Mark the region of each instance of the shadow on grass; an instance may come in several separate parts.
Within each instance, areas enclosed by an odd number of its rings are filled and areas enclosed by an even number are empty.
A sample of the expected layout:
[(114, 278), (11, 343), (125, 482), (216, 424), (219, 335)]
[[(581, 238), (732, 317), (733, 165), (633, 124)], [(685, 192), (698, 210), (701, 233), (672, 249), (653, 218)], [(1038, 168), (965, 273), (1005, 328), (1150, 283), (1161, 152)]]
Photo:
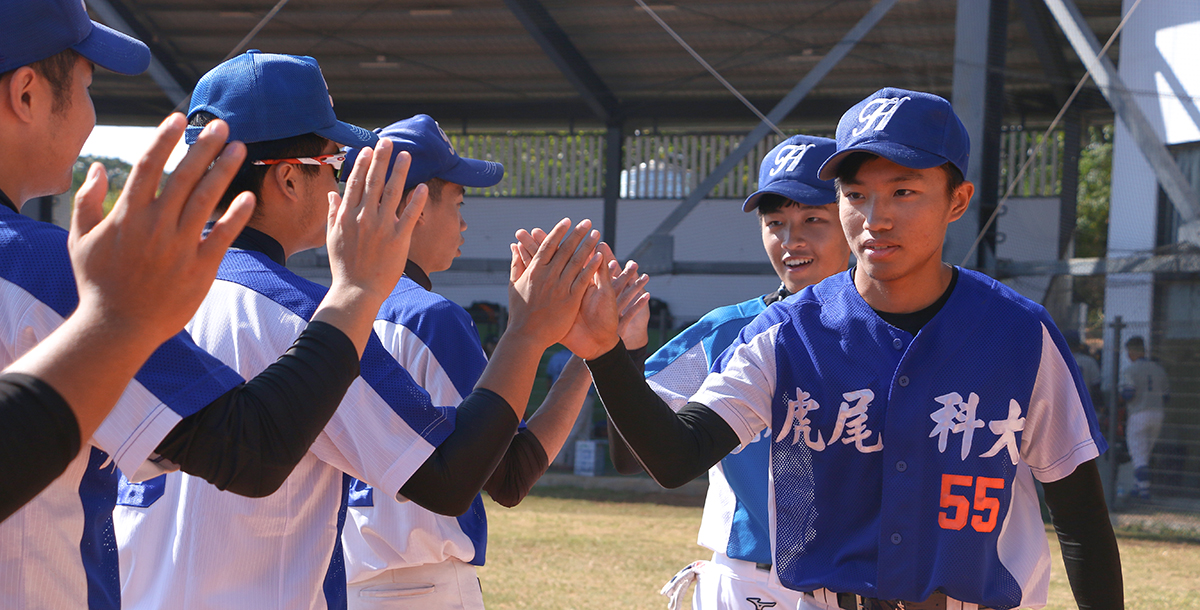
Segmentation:
[(687, 507), (702, 507), (704, 503), (704, 496), (698, 496), (675, 494), (665, 492), (655, 493), (601, 489), (590, 489), (560, 486), (538, 486), (533, 488), (529, 495), (548, 498), (620, 503), (637, 503)]

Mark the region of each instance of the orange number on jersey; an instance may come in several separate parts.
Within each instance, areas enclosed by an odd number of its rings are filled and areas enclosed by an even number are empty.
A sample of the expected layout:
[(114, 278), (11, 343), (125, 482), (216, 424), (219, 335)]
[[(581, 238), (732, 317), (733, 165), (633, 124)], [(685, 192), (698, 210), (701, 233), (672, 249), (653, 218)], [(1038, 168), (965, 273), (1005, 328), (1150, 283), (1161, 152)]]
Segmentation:
[(974, 507), (976, 511), (988, 513), (986, 519), (978, 513), (972, 517), (972, 527), (977, 531), (983, 533), (989, 533), (993, 531), (997, 523), (997, 518), (1000, 507), (999, 499), (987, 496), (987, 489), (1004, 489), (1004, 480), (999, 478), (977, 477), (974, 501)]
[(960, 530), (967, 524), (970, 503), (967, 497), (953, 494), (952, 487), (957, 486), (968, 487), (972, 486), (972, 476), (943, 474), (941, 489), (940, 504), (941, 508), (955, 508), (954, 517), (950, 516), (949, 511), (939, 512), (939, 526), (944, 529)]
[(1004, 479), (984, 477), (976, 478), (964, 475), (943, 474), (941, 489), (940, 504), (942, 508), (955, 508), (953, 518), (948, 511), (939, 512), (938, 524), (943, 529), (962, 530), (968, 522), (969, 512), (972, 506), (970, 500), (965, 496), (952, 493), (954, 487), (975, 487), (974, 508), (979, 513), (970, 517), (971, 524), (974, 530), (981, 533), (990, 533), (996, 528), (1000, 506), (999, 498), (987, 496), (988, 489), (1003, 489), (1005, 484)]

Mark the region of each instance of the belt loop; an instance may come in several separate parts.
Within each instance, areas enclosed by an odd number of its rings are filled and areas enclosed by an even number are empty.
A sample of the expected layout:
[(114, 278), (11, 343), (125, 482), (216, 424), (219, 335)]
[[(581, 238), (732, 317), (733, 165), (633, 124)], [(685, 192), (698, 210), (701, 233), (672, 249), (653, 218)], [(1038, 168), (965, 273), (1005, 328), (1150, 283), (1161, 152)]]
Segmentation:
[(963, 602), (947, 596), (947, 610), (964, 610), (964, 606)]

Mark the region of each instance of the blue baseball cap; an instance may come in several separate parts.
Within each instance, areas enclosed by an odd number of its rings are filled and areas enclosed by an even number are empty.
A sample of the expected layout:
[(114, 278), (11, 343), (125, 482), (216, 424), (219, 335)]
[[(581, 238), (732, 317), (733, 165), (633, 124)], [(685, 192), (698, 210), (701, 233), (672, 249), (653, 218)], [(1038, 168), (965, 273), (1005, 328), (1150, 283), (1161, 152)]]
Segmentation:
[(966, 129), (946, 99), (932, 94), (895, 88), (883, 88), (855, 105), (842, 116), (837, 129), (837, 153), (829, 158), (817, 173), (821, 179), (834, 179), (840, 161), (851, 153), (860, 151), (875, 154), (907, 168), (925, 169), (951, 163), (966, 176), (971, 145)]
[(150, 64), (150, 51), (144, 43), (90, 19), (82, 0), (0, 0), (0, 74), (50, 57), (69, 48), (96, 64), (111, 71), (129, 75), (141, 74)]
[[(389, 178), (398, 153), (405, 150), (411, 154), (411, 162), (405, 185), (406, 190), (436, 178), (466, 187), (480, 188), (493, 186), (501, 181), (505, 171), (502, 164), (496, 162), (459, 157), (448, 137), (435, 120), (427, 115), (419, 114), (410, 118), (399, 121), (376, 131), (379, 136), (393, 141), (392, 159), (387, 170)], [(343, 178), (349, 175), (362, 147), (349, 151), (342, 170)]]
[(819, 206), (835, 202), (837, 198), (834, 182), (827, 180), (817, 178), (817, 171), (829, 156), (836, 152), (837, 144), (833, 139), (803, 135), (796, 135), (785, 140), (770, 151), (761, 162), (759, 173), (759, 189), (748, 197), (743, 204), (743, 212), (750, 212), (757, 207), (759, 198), (765, 194), (776, 194), (805, 205)]
[[(206, 111), (229, 124), (229, 139), (250, 143), (276, 140), (313, 133), (344, 146), (360, 147), (373, 145), (378, 139), (376, 135), (365, 129), (337, 120), (327, 85), (316, 60), (312, 57), (265, 53), (254, 49), (218, 65), (201, 78), (192, 94), (188, 115), (189, 119), (198, 112)], [(184, 134), (188, 145), (195, 143), (203, 127), (189, 126)]]

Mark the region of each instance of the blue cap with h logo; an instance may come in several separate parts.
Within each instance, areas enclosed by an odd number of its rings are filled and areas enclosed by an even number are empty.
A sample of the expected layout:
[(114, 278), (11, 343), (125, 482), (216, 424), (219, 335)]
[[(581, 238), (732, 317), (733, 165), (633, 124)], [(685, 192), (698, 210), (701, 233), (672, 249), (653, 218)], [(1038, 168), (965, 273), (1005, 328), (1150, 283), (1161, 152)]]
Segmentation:
[[(312, 57), (264, 53), (251, 50), (218, 65), (201, 78), (192, 94), (188, 118), (201, 111), (209, 112), (229, 124), (229, 139), (250, 143), (276, 140), (313, 133), (345, 146), (372, 146), (379, 138), (368, 130), (336, 120), (332, 98), (318, 64)], [(188, 145), (195, 143), (203, 127), (189, 126), (184, 134)]]
[(932, 94), (893, 88), (883, 88), (855, 105), (842, 116), (837, 129), (837, 151), (820, 169), (819, 176), (823, 179), (834, 179), (840, 161), (853, 152), (869, 152), (911, 169), (925, 169), (951, 163), (965, 175), (968, 167), (970, 144), (966, 129), (947, 100)]
[(835, 202), (837, 198), (833, 182), (828, 180), (822, 180), (817, 177), (817, 171), (828, 157), (837, 151), (837, 143), (831, 139), (797, 134), (785, 140), (775, 147), (764, 157), (759, 170), (759, 189), (745, 200), (742, 211), (748, 212), (756, 208), (760, 197), (765, 194), (776, 194), (801, 204), (817, 206)]

